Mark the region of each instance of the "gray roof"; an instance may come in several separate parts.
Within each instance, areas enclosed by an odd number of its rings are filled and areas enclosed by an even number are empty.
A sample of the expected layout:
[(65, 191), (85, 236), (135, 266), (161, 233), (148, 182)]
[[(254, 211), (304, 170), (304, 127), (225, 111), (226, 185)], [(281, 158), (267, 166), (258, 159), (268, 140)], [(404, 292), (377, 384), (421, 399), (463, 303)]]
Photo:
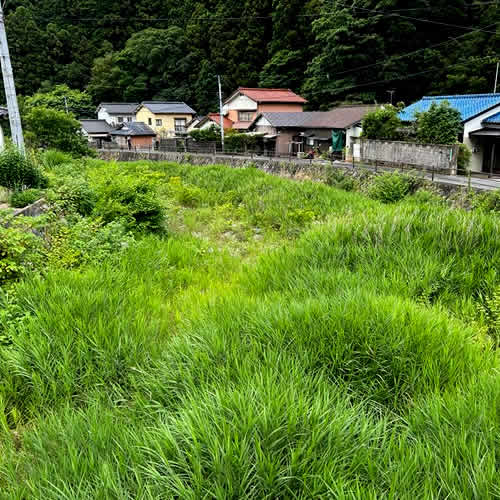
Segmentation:
[(193, 109), (184, 102), (164, 101), (145, 101), (140, 104), (149, 109), (152, 113), (159, 114), (190, 114), (195, 115), (196, 113)]
[(261, 115), (266, 118), (274, 128), (314, 128), (337, 129), (345, 129), (361, 121), (367, 113), (374, 110), (376, 106), (368, 105), (354, 105), (352, 106), (340, 106), (329, 111), (322, 112), (318, 111), (310, 112), (266, 112), (261, 114), (253, 121), (254, 125)]
[(104, 120), (80, 120), (81, 125), (84, 130), (89, 134), (107, 134), (112, 131), (112, 127)]
[(128, 122), (119, 129), (111, 131), (111, 135), (120, 136), (156, 136), (156, 134), (149, 126), (142, 122)]
[(128, 103), (122, 102), (120, 103), (100, 103), (98, 109), (103, 108), (111, 115), (128, 114), (134, 114), (136, 110), (140, 103)]

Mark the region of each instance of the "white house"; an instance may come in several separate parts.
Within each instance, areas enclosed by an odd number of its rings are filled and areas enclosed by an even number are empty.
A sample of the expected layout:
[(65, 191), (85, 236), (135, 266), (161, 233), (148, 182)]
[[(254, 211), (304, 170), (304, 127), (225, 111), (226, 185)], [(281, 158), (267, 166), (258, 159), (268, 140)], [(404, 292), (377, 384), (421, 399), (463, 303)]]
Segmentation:
[(473, 172), (500, 173), (500, 93), (494, 94), (477, 94), (434, 96), (428, 96), (404, 109), (399, 115), (403, 122), (414, 122), (416, 113), (428, 110), (432, 103), (448, 102), (450, 106), (460, 112), (463, 125), (463, 134), (458, 139), (466, 145), (472, 152), (470, 168)]
[(139, 106), (139, 103), (102, 103), (98, 106), (97, 111), (98, 119), (106, 121), (109, 124), (114, 127), (126, 123), (135, 121), (136, 111)]

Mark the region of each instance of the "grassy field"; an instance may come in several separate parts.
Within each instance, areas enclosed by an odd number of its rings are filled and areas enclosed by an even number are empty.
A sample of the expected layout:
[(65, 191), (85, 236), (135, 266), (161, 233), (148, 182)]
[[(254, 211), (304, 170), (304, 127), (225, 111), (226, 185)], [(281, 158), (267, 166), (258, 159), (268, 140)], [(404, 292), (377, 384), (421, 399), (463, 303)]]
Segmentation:
[[(275, 499), (279, 498), (392, 499), (491, 499), (500, 497), (500, 385), (498, 347), (500, 339), (500, 216), (448, 208), (432, 197), (417, 193), (398, 203), (384, 204), (361, 195), (310, 182), (299, 183), (265, 175), (258, 170), (142, 163), (115, 165), (91, 160), (77, 165), (53, 165), (52, 181), (78, 170), (96, 190), (109, 190), (110, 180), (124, 172), (133, 179), (148, 178), (167, 214), (166, 230), (137, 234), (119, 251), (78, 266), (57, 264), (68, 261), (68, 250), (53, 257), (46, 273), (29, 273), (14, 287), (19, 320), (9, 322), (4, 333), (10, 340), (0, 347), (0, 498), (13, 499)], [(102, 215), (114, 208), (96, 203)]]

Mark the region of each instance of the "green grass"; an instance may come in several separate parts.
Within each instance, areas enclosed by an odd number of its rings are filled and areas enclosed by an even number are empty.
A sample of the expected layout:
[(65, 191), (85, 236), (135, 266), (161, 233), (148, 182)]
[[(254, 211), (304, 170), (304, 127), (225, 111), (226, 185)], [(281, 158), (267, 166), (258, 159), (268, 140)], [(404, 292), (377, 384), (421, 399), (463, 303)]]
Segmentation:
[[(119, 166), (132, 174), (156, 178), (159, 198), (167, 210), (167, 233), (142, 237), (117, 257), (74, 270), (51, 270), (43, 277), (27, 278), (15, 288), (21, 309), (30, 315), (7, 332), (13, 343), (0, 347), (0, 498), (25, 499), (290, 498), (387, 499), (446, 498), (499, 498), (500, 384), (498, 356), (482, 306), (500, 285), (500, 224), (498, 216), (454, 210), (416, 198), (389, 205), (312, 182), (299, 183), (268, 176), (256, 170), (139, 163)], [(85, 166), (90, 180), (108, 165), (93, 160)]]

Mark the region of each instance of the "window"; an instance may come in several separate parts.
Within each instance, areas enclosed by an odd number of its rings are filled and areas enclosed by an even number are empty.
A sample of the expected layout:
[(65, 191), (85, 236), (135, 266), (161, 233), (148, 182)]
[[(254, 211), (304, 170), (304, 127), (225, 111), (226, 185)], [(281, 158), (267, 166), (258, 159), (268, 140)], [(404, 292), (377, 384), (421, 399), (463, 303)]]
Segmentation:
[(252, 121), (254, 113), (251, 111), (239, 111), (238, 116), (238, 120), (244, 122), (248, 122)]
[(185, 133), (186, 131), (186, 119), (184, 118), (175, 118), (175, 132), (178, 133)]
[(127, 122), (132, 122), (132, 117), (127, 117)]
[(156, 119), (156, 126), (162, 126), (162, 119)]
[(117, 118), (118, 123), (123, 123), (124, 120), (123, 117), (119, 116)]
[(152, 118), (148, 118), (148, 125), (152, 125)]

